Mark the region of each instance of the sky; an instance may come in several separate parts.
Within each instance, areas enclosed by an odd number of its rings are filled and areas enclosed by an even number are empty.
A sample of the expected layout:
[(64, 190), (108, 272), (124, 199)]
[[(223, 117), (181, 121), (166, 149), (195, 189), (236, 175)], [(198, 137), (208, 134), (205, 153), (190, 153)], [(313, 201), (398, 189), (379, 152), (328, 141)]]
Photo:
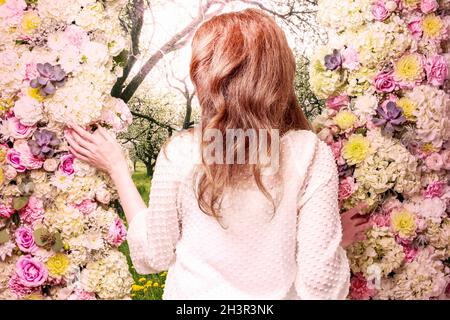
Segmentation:
[[(136, 69), (145, 62), (146, 58), (153, 53), (173, 35), (189, 23), (197, 14), (199, 0), (163, 0), (157, 2), (153, 1), (152, 8), (146, 11), (144, 24), (141, 37), (141, 47), (144, 48), (143, 55), (139, 61)], [(167, 70), (171, 69), (177, 78), (188, 78), (190, 55), (190, 43), (182, 49), (165, 57), (151, 72), (147, 77), (141, 90), (150, 91), (155, 94), (161, 94), (177, 92), (167, 84), (166, 78)], [(244, 9), (248, 6), (238, 2), (226, 7), (224, 11), (235, 11)], [(290, 46), (294, 48), (296, 44), (292, 35), (286, 31)], [(307, 54), (312, 54), (312, 44), (304, 43), (304, 48)], [(176, 83), (176, 80), (169, 76), (171, 83)], [(180, 103), (182, 99), (180, 95)]]

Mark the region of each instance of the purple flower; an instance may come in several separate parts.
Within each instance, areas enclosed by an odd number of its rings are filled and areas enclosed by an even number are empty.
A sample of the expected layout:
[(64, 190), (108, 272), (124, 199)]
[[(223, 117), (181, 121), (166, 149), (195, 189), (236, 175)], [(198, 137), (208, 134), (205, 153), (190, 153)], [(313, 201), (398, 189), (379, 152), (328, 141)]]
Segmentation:
[(324, 59), (325, 61), (325, 66), (327, 70), (329, 70), (333, 71), (340, 68), (342, 65), (343, 60), (341, 55), (337, 49), (333, 49), (333, 54), (326, 55)]
[(55, 133), (51, 131), (44, 129), (35, 132), (34, 136), (35, 140), (28, 140), (28, 144), (33, 155), (41, 157), (52, 157), (54, 154), (56, 149), (59, 145), (61, 141), (57, 137)]
[(42, 64), (38, 63), (36, 68), (39, 74), (38, 78), (31, 80), (30, 85), (33, 88), (39, 88), (39, 93), (43, 96), (51, 95), (55, 93), (57, 87), (61, 87), (64, 85), (66, 78), (66, 73), (59, 64), (54, 66), (49, 63)]
[(378, 106), (377, 111), (377, 116), (372, 118), (372, 122), (375, 126), (382, 127), (382, 132), (386, 134), (391, 134), (402, 129), (401, 125), (406, 122), (406, 118), (403, 115), (401, 109), (397, 107), (396, 103), (390, 100), (386, 105), (385, 110), (382, 106)]

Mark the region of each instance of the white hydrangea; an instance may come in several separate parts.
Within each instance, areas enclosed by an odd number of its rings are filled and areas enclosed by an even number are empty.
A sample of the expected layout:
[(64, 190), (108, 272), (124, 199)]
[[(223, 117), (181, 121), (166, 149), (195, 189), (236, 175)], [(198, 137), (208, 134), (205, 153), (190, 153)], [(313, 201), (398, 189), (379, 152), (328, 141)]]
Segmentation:
[(332, 0), (318, 0), (318, 7), (317, 20), (321, 25), (338, 30), (351, 29), (355, 29), (359, 28), (367, 22), (373, 20), (371, 8), (373, 0), (342, 0), (338, 1)]
[(14, 113), (16, 117), (20, 120), (22, 124), (30, 126), (34, 125), (43, 118), (43, 109), (41, 103), (35, 99), (27, 95), (24, 95), (17, 100), (13, 108)]

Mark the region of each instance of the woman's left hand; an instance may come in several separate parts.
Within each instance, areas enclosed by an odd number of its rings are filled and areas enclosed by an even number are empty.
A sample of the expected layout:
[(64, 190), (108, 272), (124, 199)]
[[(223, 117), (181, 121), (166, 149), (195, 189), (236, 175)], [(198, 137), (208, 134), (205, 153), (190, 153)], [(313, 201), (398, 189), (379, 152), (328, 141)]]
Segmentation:
[(93, 133), (88, 132), (78, 125), (74, 124), (69, 124), (65, 135), (69, 145), (69, 149), (72, 154), (79, 159), (113, 176), (115, 172), (127, 167), (126, 161), (121, 148), (116, 139), (104, 128), (100, 127)]

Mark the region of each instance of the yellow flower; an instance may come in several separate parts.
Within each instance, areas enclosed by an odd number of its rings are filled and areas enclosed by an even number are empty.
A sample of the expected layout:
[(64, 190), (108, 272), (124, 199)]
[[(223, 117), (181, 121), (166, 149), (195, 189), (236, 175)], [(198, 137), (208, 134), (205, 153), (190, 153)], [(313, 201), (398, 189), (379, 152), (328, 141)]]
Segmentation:
[(430, 38), (434, 38), (439, 37), (442, 32), (444, 28), (444, 24), (440, 17), (437, 16), (433, 14), (429, 14), (423, 19), (422, 24), (423, 33), (425, 37)]
[(6, 161), (6, 156), (7, 152), (5, 147), (4, 149), (1, 145), (0, 148), (0, 164), (4, 164)]
[(145, 285), (147, 287), (151, 287), (153, 284), (154, 283), (150, 280), (148, 280)]
[(416, 224), (414, 216), (412, 213), (405, 209), (403, 209), (398, 211), (394, 211), (391, 215), (391, 225), (394, 231), (398, 233), (400, 237), (405, 238), (409, 238), (415, 235), (416, 228)]
[(43, 300), (43, 298), (42, 294), (41, 294), (37, 292), (33, 293), (32, 293), (24, 298), (24, 300)]
[(356, 115), (349, 111), (345, 110), (344, 111), (340, 111), (334, 118), (334, 122), (338, 125), (340, 129), (345, 130), (352, 128), (355, 123), (357, 119)]
[(136, 292), (137, 291), (142, 291), (144, 288), (145, 287), (140, 285), (134, 284), (132, 286), (132, 290)]
[(370, 151), (370, 144), (367, 138), (366, 138), (360, 134), (353, 134), (344, 145), (342, 155), (349, 165), (354, 165), (359, 163), (365, 160), (368, 155)]
[(2, 5), (6, 3), (6, 0), (0, 0), (0, 5)]
[(10, 109), (14, 106), (14, 101), (11, 99), (0, 99), (0, 116), (4, 113)]
[(425, 154), (429, 154), (439, 151), (439, 149), (435, 148), (433, 144), (431, 143), (427, 143), (422, 146), (422, 150)]
[(404, 0), (404, 5), (409, 8), (416, 8), (419, 4), (422, 1), (418, 0)]
[(397, 106), (401, 109), (402, 109), (404, 115), (407, 120), (412, 121), (416, 121), (416, 117), (414, 115), (415, 110), (416, 112), (417, 106), (412, 100), (411, 100), (405, 97), (401, 98), (397, 101)]
[(38, 102), (42, 102), (44, 99), (44, 97), (39, 93), (39, 89), (37, 88), (31, 88), (31, 86), (28, 90), (28, 96), (29, 96), (34, 99), (38, 101)]
[(70, 262), (66, 255), (62, 253), (58, 253), (53, 256), (49, 258), (46, 264), (50, 275), (54, 277), (62, 276), (67, 272), (69, 265)]
[(26, 13), (25, 13), (22, 19), (21, 26), (24, 32), (29, 34), (33, 32), (40, 25), (41, 21), (41, 20), (38, 15), (35, 11), (30, 11)]
[(155, 282), (153, 285), (153, 287), (159, 287), (159, 283)]
[(403, 56), (395, 63), (394, 70), (395, 75), (399, 80), (411, 82), (421, 79), (423, 74), (423, 68), (420, 56), (414, 53), (412, 54), (408, 54)]
[(142, 277), (138, 280), (140, 283), (144, 283), (146, 280), (146, 278)]
[(4, 177), (3, 170), (0, 166), (0, 186), (4, 181)]

